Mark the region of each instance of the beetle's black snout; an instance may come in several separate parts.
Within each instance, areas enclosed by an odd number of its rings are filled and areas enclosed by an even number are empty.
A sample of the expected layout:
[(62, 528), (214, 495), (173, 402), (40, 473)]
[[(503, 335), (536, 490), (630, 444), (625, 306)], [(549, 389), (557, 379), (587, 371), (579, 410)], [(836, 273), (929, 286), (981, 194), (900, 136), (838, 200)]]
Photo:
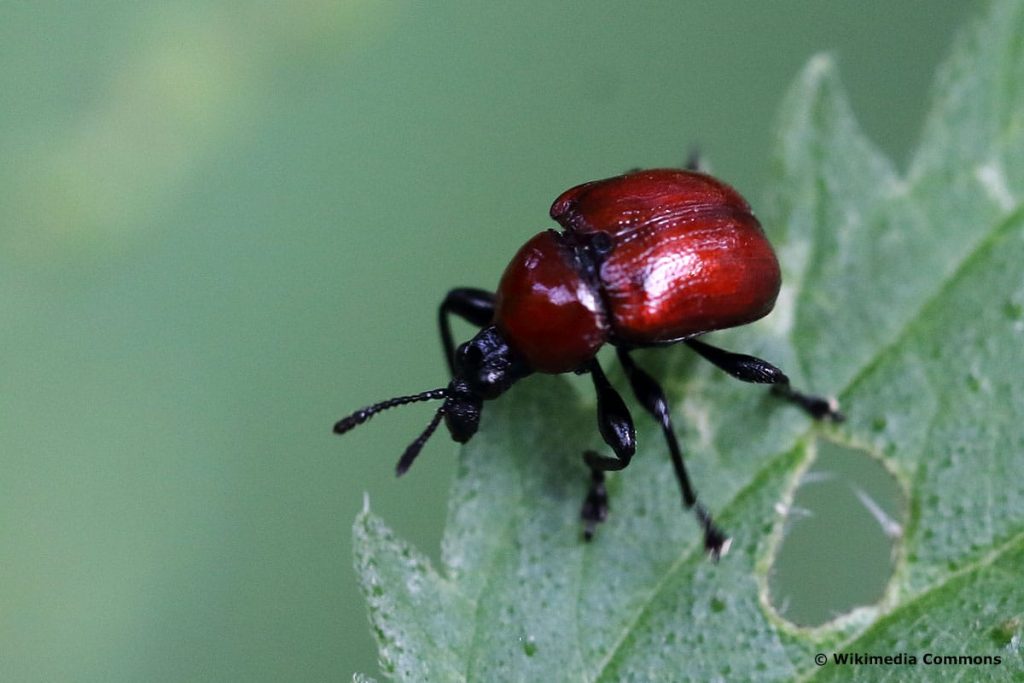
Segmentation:
[(482, 409), (483, 398), (471, 390), (465, 381), (456, 379), (452, 381), (448, 388), (448, 394), (443, 407), (446, 425), (454, 441), (461, 443), (467, 442), (478, 430)]

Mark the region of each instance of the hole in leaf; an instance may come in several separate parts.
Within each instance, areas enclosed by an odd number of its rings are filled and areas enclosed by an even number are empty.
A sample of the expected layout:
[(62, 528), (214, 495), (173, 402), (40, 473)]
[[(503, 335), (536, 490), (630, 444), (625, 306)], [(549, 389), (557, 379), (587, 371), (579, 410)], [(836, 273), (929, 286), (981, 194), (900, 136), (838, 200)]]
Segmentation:
[(893, 570), (896, 544), (901, 539), (906, 505), (898, 482), (880, 462), (864, 451), (820, 439), (816, 445), (817, 456), (812, 466), (804, 475), (786, 515), (783, 539), (774, 559), (769, 579), (771, 602), (778, 613), (791, 622), (804, 626), (817, 626), (860, 606), (872, 604), (880, 599)]

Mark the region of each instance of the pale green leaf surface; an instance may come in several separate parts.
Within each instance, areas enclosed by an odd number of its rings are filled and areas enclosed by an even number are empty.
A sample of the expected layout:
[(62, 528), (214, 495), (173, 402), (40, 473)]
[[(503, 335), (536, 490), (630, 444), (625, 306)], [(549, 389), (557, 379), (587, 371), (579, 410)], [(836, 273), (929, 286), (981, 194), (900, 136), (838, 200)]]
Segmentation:
[[(717, 567), (703, 557), (695, 524), (681, 510), (663, 442), (648, 418), (637, 411), (640, 451), (626, 472), (610, 477), (611, 516), (590, 545), (580, 541), (579, 507), (588, 481), (578, 452), (600, 445), (592, 410), (562, 378), (532, 377), (486, 408), (483, 429), (462, 452), (438, 571), (367, 510), (355, 521), (356, 560), (386, 673), (407, 681), (784, 680), (851, 673), (850, 668), (815, 667), (813, 654), (836, 651), (999, 653), (1002, 666), (970, 669), (971, 678), (1021, 674), (1020, 617), (1024, 608), (1024, 333), (1024, 219), (1017, 210), (1024, 179), (1024, 4), (1003, 1), (960, 39), (937, 80), (934, 105), (909, 173), (904, 177), (861, 135), (829, 58), (813, 58), (785, 100), (779, 126), (777, 181), (762, 221), (779, 250), (786, 284), (775, 313), (759, 324), (715, 336), (718, 343), (777, 361), (801, 387), (838, 394), (850, 420), (839, 428), (816, 424), (757, 389), (724, 377), (680, 349), (643, 354), (639, 360), (666, 383), (693, 478), (735, 543)], [(791, 495), (822, 437), (868, 450), (886, 463), (907, 489), (910, 509), (896, 573), (882, 602), (814, 630), (789, 626), (767, 606), (766, 574), (783, 525), (777, 510)], [(962, 670), (882, 670), (871, 672), (896, 678), (963, 674)]]

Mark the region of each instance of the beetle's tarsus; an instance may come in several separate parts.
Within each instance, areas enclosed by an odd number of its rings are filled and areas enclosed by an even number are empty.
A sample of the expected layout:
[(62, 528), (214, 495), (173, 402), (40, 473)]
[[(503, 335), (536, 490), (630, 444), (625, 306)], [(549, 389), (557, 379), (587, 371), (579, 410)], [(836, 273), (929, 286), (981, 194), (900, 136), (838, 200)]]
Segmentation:
[(790, 402), (799, 407), (816, 420), (829, 420), (836, 423), (845, 421), (845, 415), (840, 411), (837, 399), (830, 397), (822, 397), (814, 395), (805, 394), (794, 389), (787, 383), (772, 386), (772, 394)]
[(731, 546), (732, 539), (715, 529), (716, 535), (705, 538), (705, 550), (709, 558), (712, 562), (717, 564), (723, 556), (727, 554)]
[(731, 538), (718, 528), (707, 509), (698, 503), (693, 506), (694, 513), (704, 532), (704, 543), (705, 551), (710, 559), (717, 563), (728, 551), (731, 544)]

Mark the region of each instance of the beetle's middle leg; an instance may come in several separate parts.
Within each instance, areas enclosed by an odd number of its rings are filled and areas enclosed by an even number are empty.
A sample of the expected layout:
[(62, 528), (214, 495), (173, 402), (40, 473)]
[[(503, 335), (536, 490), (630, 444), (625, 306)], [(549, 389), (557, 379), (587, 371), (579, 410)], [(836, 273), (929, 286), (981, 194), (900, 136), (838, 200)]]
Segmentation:
[(717, 560), (728, 548), (729, 539), (715, 524), (709, 512), (700, 504), (687, 472), (679, 444), (671, 420), (668, 402), (660, 385), (647, 373), (636, 365), (626, 349), (618, 346), (617, 354), (637, 399), (659, 424), (664, 434), (681, 492), (684, 508), (693, 511), (704, 532), (705, 549), (712, 559)]

